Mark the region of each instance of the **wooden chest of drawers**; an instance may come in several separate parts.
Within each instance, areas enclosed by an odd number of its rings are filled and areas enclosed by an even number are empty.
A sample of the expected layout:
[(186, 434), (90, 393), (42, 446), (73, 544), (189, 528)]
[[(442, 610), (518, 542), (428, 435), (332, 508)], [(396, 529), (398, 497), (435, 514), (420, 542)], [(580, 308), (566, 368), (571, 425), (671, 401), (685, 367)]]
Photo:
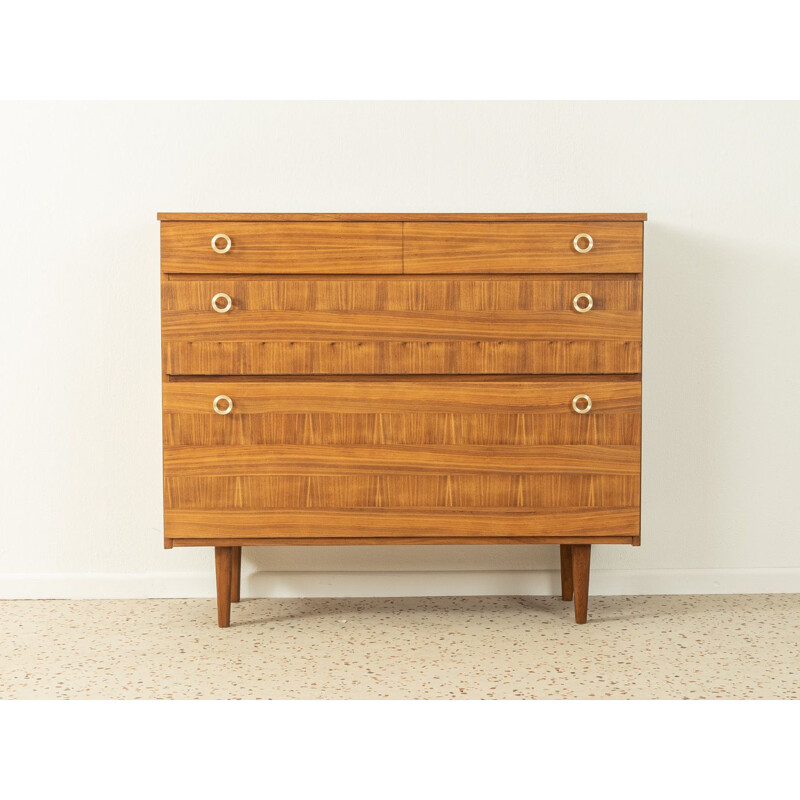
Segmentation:
[(161, 214), (161, 250), (165, 546), (214, 546), (219, 625), (230, 624), (230, 603), (238, 600), (242, 545), (443, 544), (560, 544), (563, 599), (574, 599), (576, 621), (586, 621), (591, 544), (640, 544), (641, 330), (643, 214), (394, 215)]

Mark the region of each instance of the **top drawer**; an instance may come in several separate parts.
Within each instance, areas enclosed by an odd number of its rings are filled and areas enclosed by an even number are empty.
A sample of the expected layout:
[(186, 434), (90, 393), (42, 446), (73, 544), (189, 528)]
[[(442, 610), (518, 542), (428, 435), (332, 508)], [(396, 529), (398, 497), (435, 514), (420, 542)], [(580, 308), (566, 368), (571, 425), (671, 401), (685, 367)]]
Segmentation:
[(398, 222), (161, 222), (161, 263), (163, 273), (264, 273), (287, 274), (314, 273), (343, 274), (402, 273), (402, 223)]
[(404, 224), (404, 269), (406, 273), (637, 273), (642, 272), (642, 255), (643, 223), (637, 222), (410, 222)]
[(309, 274), (566, 273), (639, 273), (642, 269), (642, 244), (643, 226), (641, 222), (432, 222), (267, 221), (252, 222), (224, 221), (164, 221), (161, 226), (162, 266), (163, 273), (228, 274)]

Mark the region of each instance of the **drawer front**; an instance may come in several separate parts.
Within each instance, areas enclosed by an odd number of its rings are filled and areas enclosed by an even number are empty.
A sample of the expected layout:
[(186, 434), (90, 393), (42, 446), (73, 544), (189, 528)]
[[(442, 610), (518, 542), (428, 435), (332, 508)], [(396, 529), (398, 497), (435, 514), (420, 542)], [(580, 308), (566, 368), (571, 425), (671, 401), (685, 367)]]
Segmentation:
[[(574, 536), (630, 537), (638, 535), (640, 412), (640, 385), (637, 380), (586, 378), (529, 381), (452, 379), (416, 381), (175, 381), (164, 384), (164, 451), (166, 536), (171, 538), (262, 537), (387, 537), (476, 536), (523, 537)], [(223, 415), (213, 411), (214, 398), (223, 395), (232, 399), (232, 411)], [(576, 395), (589, 395), (592, 406), (586, 414), (572, 408)]]
[(406, 223), (404, 227), (404, 268), (406, 273), (489, 273), (494, 272), (517, 273), (638, 273), (642, 271), (643, 251), (642, 247), (643, 225), (637, 222), (601, 223), (489, 223)]
[(294, 222), (162, 222), (161, 227), (161, 266), (164, 273), (398, 273), (402, 273), (402, 223)]
[(637, 373), (641, 365), (641, 281), (636, 278), (583, 279), (497, 278), (374, 277), (370, 278), (269, 278), (246, 280), (166, 280), (162, 285), (164, 371), (171, 375), (368, 374), (438, 374)]

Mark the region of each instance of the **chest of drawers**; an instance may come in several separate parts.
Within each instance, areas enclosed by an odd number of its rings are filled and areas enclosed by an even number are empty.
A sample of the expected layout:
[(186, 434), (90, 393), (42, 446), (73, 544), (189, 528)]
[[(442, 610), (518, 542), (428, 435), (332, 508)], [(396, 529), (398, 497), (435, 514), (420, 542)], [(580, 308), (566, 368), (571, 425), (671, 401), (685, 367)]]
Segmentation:
[(574, 600), (576, 622), (586, 622), (591, 544), (640, 544), (641, 318), (644, 214), (366, 214), (161, 214), (161, 246), (164, 499), (164, 546), (214, 546), (219, 626), (229, 626), (231, 602), (238, 602), (243, 545), (560, 544), (563, 599)]

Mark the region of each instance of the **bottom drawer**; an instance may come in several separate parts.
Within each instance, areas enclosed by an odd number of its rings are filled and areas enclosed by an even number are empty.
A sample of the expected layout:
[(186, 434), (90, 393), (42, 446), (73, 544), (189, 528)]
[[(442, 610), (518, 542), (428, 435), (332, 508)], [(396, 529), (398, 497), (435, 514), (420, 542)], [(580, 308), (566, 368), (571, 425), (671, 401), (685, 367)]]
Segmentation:
[(341, 380), (173, 381), (164, 384), (165, 535), (169, 539), (274, 539), (365, 540), (434, 539), (492, 540), (563, 537), (630, 538), (639, 534), (640, 383), (632, 378), (586, 378), (496, 379)]

